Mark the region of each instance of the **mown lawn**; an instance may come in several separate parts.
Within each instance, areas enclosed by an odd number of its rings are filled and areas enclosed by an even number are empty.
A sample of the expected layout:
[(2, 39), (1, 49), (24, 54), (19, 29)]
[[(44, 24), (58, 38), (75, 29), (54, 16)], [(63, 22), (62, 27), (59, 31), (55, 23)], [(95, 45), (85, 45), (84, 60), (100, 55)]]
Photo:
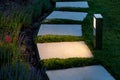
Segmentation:
[[(120, 30), (119, 28), (120, 24), (119, 22), (120, 20), (120, 14), (119, 16), (120, 12), (119, 8), (120, 6), (120, 2), (117, 0), (111, 0), (109, 1), (105, 0), (107, 1), (103, 0), (94, 0), (96, 1), (90, 0), (91, 6), (90, 4), (91, 8), (90, 13), (91, 11), (91, 13), (95, 11), (96, 12), (98, 12), (102, 14), (104, 18), (103, 34), (103, 49), (99, 51), (100, 50), (93, 50), (92, 48), (93, 52), (93, 53), (96, 59), (97, 58), (99, 60), (102, 65), (106, 67), (106, 70), (107, 68), (109, 72), (110, 71), (113, 76), (118, 80), (120, 79), (120, 62), (119, 64), (120, 60), (120, 42), (119, 44), (120, 40), (120, 32), (119, 34)], [(96, 3), (98, 4), (95, 4)]]
[[(78, 58), (70, 59), (59, 59), (43, 60), (42, 62), (46, 67), (48, 69), (58, 69), (62, 68), (75, 67), (88, 65), (99, 64), (103, 65), (116, 79), (116, 80), (120, 80), (120, 27), (120, 22), (119, 24), (120, 18), (120, 1), (118, 0), (87, 0), (85, 0), (89, 2), (89, 4), (90, 8), (88, 10), (84, 10), (75, 8), (75, 12), (76, 11), (84, 11), (89, 13), (86, 19), (82, 22), (83, 28), (83, 35), (82, 40), (86, 40), (85, 41), (88, 45), (94, 55), (94, 58), (88, 59), (82, 59)], [(94, 37), (93, 36), (93, 14), (95, 14), (96, 13), (100, 13), (102, 14), (104, 18), (103, 19), (103, 46), (102, 50), (95, 50), (93, 46), (93, 41)], [(74, 9), (69, 8), (69, 9), (66, 10), (73, 11), (74, 11)], [(54, 9), (57, 10), (65, 10), (65, 8), (63, 9)], [(65, 0), (68, 1), (73, 1), (71, 0)], [(51, 66), (50, 63), (53, 63)], [(61, 66), (65, 66), (63, 67), (59, 67)], [(81, 0), (76, 0), (79, 1)], [(69, 42), (69, 37), (68, 40)], [(59, 66), (57, 66), (58, 64)]]

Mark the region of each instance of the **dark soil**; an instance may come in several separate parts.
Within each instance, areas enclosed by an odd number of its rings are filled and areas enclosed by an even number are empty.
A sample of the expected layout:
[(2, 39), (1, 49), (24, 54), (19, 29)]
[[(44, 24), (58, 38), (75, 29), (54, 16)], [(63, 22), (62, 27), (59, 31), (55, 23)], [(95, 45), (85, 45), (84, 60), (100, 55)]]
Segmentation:
[(36, 43), (34, 41), (35, 37), (36, 37), (40, 27), (42, 20), (46, 18), (46, 16), (47, 16), (51, 13), (52, 9), (48, 11), (45, 11), (42, 15), (35, 19), (32, 25), (27, 28), (25, 28), (24, 24), (23, 27), (21, 30), (20, 37), (19, 36), (20, 42), (21, 50), (24, 55), (23, 54), (24, 59), (26, 59), (27, 63), (28, 61), (34, 71), (40, 72), (41, 80), (48, 80), (48, 78), (45, 72), (46, 70), (44, 66), (40, 64), (40, 59), (39, 54)]

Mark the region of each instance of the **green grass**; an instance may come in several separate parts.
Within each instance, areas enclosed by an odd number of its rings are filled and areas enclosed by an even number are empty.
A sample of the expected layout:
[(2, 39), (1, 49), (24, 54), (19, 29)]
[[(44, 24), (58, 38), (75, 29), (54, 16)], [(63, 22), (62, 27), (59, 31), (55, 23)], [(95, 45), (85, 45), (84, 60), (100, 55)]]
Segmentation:
[[(120, 57), (120, 46), (119, 48), (120, 44), (120, 32), (119, 34), (120, 30), (119, 27), (120, 23), (118, 23), (118, 22), (120, 18), (120, 14), (119, 16), (120, 9), (119, 11), (120, 4), (118, 0), (114, 0), (113, 2), (113, 0), (109, 1), (100, 0), (96, 0), (96, 1), (91, 0), (89, 1), (91, 8), (92, 9), (88, 12), (92, 14), (95, 13), (101, 13), (103, 15), (104, 19), (103, 34), (103, 49), (101, 50), (96, 50), (92, 49), (93, 51), (93, 53), (95, 57), (96, 58), (101, 61), (101, 63), (116, 79), (117, 80), (119, 80), (120, 78), (120, 67), (119, 69), (120, 63), (119, 65)], [(93, 41), (88, 41), (91, 42)], [(96, 3), (98, 4), (95, 4)], [(91, 25), (92, 27), (92, 24)]]
[[(94, 55), (94, 61), (92, 58), (88, 60), (91, 60), (91, 63), (88, 63), (87, 60), (81, 61), (80, 59), (76, 58), (75, 57), (75, 62), (71, 59), (56, 59), (44, 60), (42, 61), (43, 63), (47, 68), (48, 69), (66, 68), (71, 67), (81, 66), (83, 64), (87, 64), (91, 65), (96, 64), (100, 64), (104, 66), (115, 78), (116, 80), (120, 80), (120, 27), (120, 22), (119, 24), (120, 18), (120, 8), (119, 10), (120, 5), (120, 1), (118, 0), (87, 0), (89, 3), (90, 8), (87, 10), (89, 14), (88, 15), (86, 19), (82, 22), (83, 27), (82, 32), (83, 30), (83, 37), (82, 37), (85, 41), (91, 50)], [(93, 14), (95, 14), (96, 13), (101, 13), (103, 16), (103, 48), (102, 50), (98, 50), (94, 49), (93, 42), (94, 37), (93, 34)], [(66, 10), (64, 9), (56, 9), (59, 10)], [(71, 11), (74, 11), (72, 7)], [(66, 0), (67, 1), (72, 1), (70, 0)], [(62, 1), (66, 1), (64, 0), (62, 0)], [(77, 10), (78, 12), (79, 10), (79, 9)], [(85, 10), (80, 10), (83, 11)], [(74, 9), (76, 10), (76, 8)]]
[(44, 36), (39, 36), (36, 38), (36, 42), (40, 43), (53, 42), (59, 42), (72, 41), (70, 42), (75, 41), (82, 41), (83, 39), (82, 38), (78, 36), (74, 36), (64, 35), (42, 35)]

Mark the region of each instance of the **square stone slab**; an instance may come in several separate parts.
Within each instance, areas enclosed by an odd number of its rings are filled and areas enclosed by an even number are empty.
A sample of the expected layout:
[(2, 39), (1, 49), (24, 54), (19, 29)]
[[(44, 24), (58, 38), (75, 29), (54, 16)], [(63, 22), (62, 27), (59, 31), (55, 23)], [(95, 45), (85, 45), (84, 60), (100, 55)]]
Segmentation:
[(66, 7), (70, 7), (81, 8), (89, 8), (88, 3), (87, 1), (81, 1), (79, 2), (56, 2), (56, 8)]
[(45, 19), (63, 19), (74, 20), (78, 20), (83, 21), (86, 17), (88, 13), (82, 12), (75, 12), (61, 11), (54, 11)]
[(50, 80), (115, 80), (106, 70), (105, 68), (100, 65), (94, 65), (96, 66), (91, 66), (76, 68), (72, 68), (68, 69), (58, 70), (47, 71), (47, 74)]
[(40, 31), (39, 29), (38, 35), (44, 35), (48, 34), (57, 35), (67, 35), (78, 36), (82, 36), (82, 32), (81, 25), (73, 25), (65, 24), (63, 25), (59, 24), (61, 25), (57, 24), (59, 25), (51, 24), (41, 24)]
[(93, 57), (93, 56), (90, 50), (85, 43), (86, 42), (80, 41), (78, 42), (62, 42), (48, 43), (38, 43), (37, 45), (39, 52), (40, 58), (43, 59), (58, 58), (64, 59), (67, 58), (72, 58), (76, 57), (87, 58)]

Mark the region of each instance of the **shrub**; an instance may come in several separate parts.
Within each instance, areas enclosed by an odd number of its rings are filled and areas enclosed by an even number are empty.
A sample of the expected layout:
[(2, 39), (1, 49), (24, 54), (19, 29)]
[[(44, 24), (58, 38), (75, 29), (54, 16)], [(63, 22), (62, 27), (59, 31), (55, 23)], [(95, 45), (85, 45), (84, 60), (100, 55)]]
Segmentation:
[[(50, 6), (49, 2), (46, 0), (34, 0), (36, 1), (29, 4), (22, 6), (15, 3), (11, 3), (7, 3), (7, 6), (4, 5), (5, 9), (6, 8), (10, 6), (12, 5), (12, 6), (12, 10), (11, 7), (7, 9), (6, 9), (2, 12), (1, 10), (0, 15), (0, 80), (40, 80), (40, 72), (30, 68), (30, 65), (24, 65), (27, 63), (23, 63), (24, 62), (21, 57), (21, 53), (19, 49), (20, 49), (18, 43), (19, 45), (18, 37), (19, 39), (19, 34), (22, 27), (30, 27), (35, 18), (41, 17), (42, 11), (43, 7), (44, 8), (43, 12), (44, 11), (48, 10)], [(12, 1), (17, 2), (29, 1), (27, 0), (11, 0)], [(3, 3), (7, 1), (9, 1), (9, 0), (5, 0)], [(13, 6), (14, 4), (16, 5), (14, 6)], [(20, 63), (17, 62), (19, 61)], [(17, 7), (18, 6), (20, 7)], [(13, 9), (14, 8), (16, 9)], [(22, 63), (21, 62), (22, 60)]]
[(20, 52), (17, 45), (16, 45), (12, 43), (1, 43), (0, 46), (0, 65), (4, 65), (12, 63), (16, 63), (17, 62), (19, 57), (20, 57)]
[(30, 68), (28, 64), (19, 62), (17, 62), (17, 63), (13, 65), (14, 64), (8, 65), (10, 66), (5, 66), (1, 68), (0, 69), (0, 80), (41, 80), (40, 76), (38, 75), (40, 75), (39, 72), (36, 72)]

